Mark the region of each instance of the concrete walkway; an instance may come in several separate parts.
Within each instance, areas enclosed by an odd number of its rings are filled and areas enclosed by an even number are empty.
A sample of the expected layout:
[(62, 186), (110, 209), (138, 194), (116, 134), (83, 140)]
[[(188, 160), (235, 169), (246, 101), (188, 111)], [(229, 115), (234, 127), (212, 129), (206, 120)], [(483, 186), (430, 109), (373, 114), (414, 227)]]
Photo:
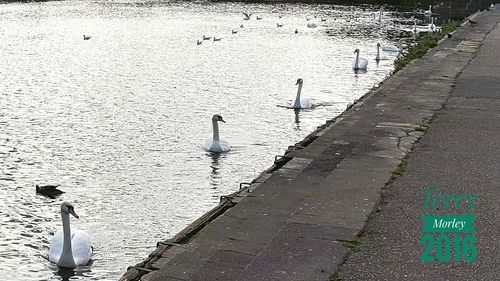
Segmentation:
[[(337, 278), (359, 280), (399, 280), (406, 276), (414, 280), (444, 280), (434, 268), (455, 269), (457, 276), (465, 267), (478, 274), (483, 268), (485, 276), (498, 266), (498, 207), (493, 200), (498, 197), (500, 138), (500, 112), (500, 100), (495, 98), (499, 92), (500, 70), (498, 47), (500, 43), (500, 11), (487, 11), (475, 19), (480, 23), (473, 27), (466, 25), (423, 57), (391, 77), (379, 88), (366, 96), (338, 118), (328, 123), (292, 149), (272, 167), (239, 193), (222, 199), (220, 205), (172, 239), (160, 243), (147, 260), (129, 269), (121, 280), (328, 280)], [(475, 210), (478, 214), (478, 261), (466, 266), (450, 263), (442, 265), (420, 263), (421, 198), (417, 193), (432, 184), (439, 184), (443, 190), (475, 190), (480, 198), (480, 205)], [(350, 250), (361, 235), (362, 246), (354, 253)], [(413, 145), (427, 129), (428, 133), (411, 154)], [(379, 207), (364, 231), (368, 216)], [(347, 261), (338, 272), (347, 255)], [(379, 206), (382, 193), (384, 202)]]
[[(500, 280), (500, 77), (500, 25), (496, 25), (500, 20), (500, 7), (496, 11), (486, 12), (477, 18), (479, 25), (474, 27), (467, 26), (463, 29), (470, 32), (460, 32), (453, 40), (472, 40), (467, 43), (471, 45), (481, 44), (479, 51), (457, 80), (456, 85), (444, 109), (438, 111), (425, 135), (409, 156), (403, 175), (385, 189), (379, 210), (369, 221), (361, 238), (362, 244), (347, 260), (333, 280)], [(424, 215), (461, 215), (465, 213), (477, 216), (475, 223), (477, 246), (477, 258), (471, 262), (456, 262), (452, 259), (448, 262), (421, 262), (420, 257), (425, 248), (420, 243), (424, 224), (420, 217)], [(435, 189), (438, 185), (442, 194), (477, 194), (476, 206), (468, 211), (468, 204), (446, 208), (442, 203), (439, 210), (423, 209), (427, 188)], [(452, 258), (459, 248), (452, 246)], [(484, 34), (490, 31), (493, 26), (495, 27), (484, 39)], [(450, 238), (454, 235), (446, 233)], [(435, 250), (431, 255), (436, 256)], [(459, 235), (462, 239), (465, 235)]]

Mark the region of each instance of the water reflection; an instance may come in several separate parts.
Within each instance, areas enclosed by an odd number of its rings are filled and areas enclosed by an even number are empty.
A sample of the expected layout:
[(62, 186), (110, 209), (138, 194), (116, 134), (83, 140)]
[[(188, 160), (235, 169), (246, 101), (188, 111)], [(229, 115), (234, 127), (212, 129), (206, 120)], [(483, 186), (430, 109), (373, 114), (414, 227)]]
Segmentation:
[(294, 109), (295, 121), (293, 121), (297, 124), (297, 128), (299, 128), (300, 119), (299, 115), (300, 113), (300, 109)]
[(66, 281), (72, 279), (71, 277), (77, 276), (80, 277), (90, 276), (91, 275), (87, 273), (92, 273), (90, 265), (87, 265), (87, 266), (75, 268), (76, 269), (62, 268), (58, 268), (58, 270), (54, 272), (54, 276), (63, 278), (60, 280)]
[(212, 189), (216, 189), (220, 187), (222, 184), (220, 172), (221, 167), (221, 163), (219, 163), (222, 153), (211, 153), (209, 154), (212, 160), (210, 164), (211, 171), (210, 172), (210, 185)]

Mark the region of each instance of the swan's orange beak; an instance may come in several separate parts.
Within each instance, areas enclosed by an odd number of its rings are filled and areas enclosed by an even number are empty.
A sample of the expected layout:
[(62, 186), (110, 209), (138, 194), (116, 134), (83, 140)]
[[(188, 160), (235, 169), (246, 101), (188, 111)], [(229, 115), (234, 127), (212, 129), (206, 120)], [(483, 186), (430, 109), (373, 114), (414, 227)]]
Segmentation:
[(75, 212), (73, 208), (70, 208), (69, 211), (69, 213), (73, 215), (75, 218), (79, 218), (79, 217)]

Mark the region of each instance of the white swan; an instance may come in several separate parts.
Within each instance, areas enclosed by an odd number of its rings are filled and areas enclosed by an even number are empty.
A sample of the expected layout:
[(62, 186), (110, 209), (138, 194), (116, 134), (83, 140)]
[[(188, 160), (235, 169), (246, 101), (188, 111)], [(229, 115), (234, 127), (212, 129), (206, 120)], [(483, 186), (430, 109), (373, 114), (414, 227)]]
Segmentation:
[(427, 27), (429, 31), (434, 32), (436, 31), (436, 25), (434, 23), (434, 17), (431, 17), (431, 22)]
[(213, 137), (208, 139), (207, 140), (204, 147), (205, 150), (218, 153), (225, 152), (229, 151), (231, 147), (230, 146), (228, 142), (223, 139), (220, 138), (219, 134), (219, 130), (218, 121), (225, 123), (225, 122), (220, 114), (216, 114), (212, 116), (213, 132)]
[(291, 108), (296, 109), (305, 109), (314, 107), (314, 105), (310, 99), (306, 98), (301, 98), (301, 92), (303, 84), (303, 79), (299, 78), (296, 83), (298, 86), (297, 94), (294, 100), (291, 101), (290, 106)]
[(424, 11), (424, 15), (425, 17), (429, 17), (433, 14), (432, 11), (432, 5), (429, 5), (429, 10)]
[(367, 70), (368, 60), (359, 56), (360, 49), (357, 49), (353, 52), (356, 53), (356, 58), (354, 59), (352, 67), (354, 71), (361, 70)]
[(382, 49), (383, 51), (390, 52), (402, 52), (402, 44), (403, 38), (401, 38), (400, 40), (399, 38), (398, 44), (397, 46), (391, 45), (383, 46)]
[(61, 214), (63, 225), (63, 229), (56, 232), (51, 243), (49, 251), (49, 261), (56, 263), (58, 267), (67, 268), (74, 268), (80, 265), (86, 265), (90, 261), (92, 254), (92, 249), (89, 236), (85, 231), (79, 230), (71, 232), (70, 227), (70, 220), (69, 213), (78, 219), (80, 217), (75, 213), (74, 208), (70, 203), (65, 202), (61, 204)]

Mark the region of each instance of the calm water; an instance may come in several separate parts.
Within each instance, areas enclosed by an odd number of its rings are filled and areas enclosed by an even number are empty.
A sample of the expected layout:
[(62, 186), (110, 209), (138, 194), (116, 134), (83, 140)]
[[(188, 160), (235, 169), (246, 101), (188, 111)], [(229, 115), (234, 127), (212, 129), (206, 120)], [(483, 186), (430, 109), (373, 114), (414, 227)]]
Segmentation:
[[(59, 2), (0, 4), (0, 274), (3, 280), (42, 280), (62, 278), (56, 267), (47, 261), (47, 251), (53, 233), (61, 227), (59, 205), (64, 201), (73, 202), (80, 219), (72, 219), (72, 227), (86, 230), (92, 236), (95, 253), (92, 265), (78, 269), (71, 279), (94, 280), (117, 280), (128, 266), (141, 261), (154, 248), (157, 241), (171, 237), (219, 202), (219, 196), (237, 191), (239, 182), (250, 181), (273, 162), (274, 157), (322, 124), (342, 112), (347, 104), (360, 97), (392, 71), (392, 57), (377, 66), (374, 60), (376, 42), (389, 43), (383, 35), (373, 31), (372, 10), (353, 7), (309, 5), (266, 5), (117, 1), (66, 1)], [(232, 151), (217, 158), (206, 153), (201, 147), (211, 134), (211, 115), (220, 113), (228, 123), (221, 125), (221, 133), (234, 146)], [(295, 82), (299, 77), (304, 79), (303, 96), (310, 97), (321, 106), (297, 114), (278, 105), (286, 105), (296, 94)], [(55, 200), (36, 195), (34, 185), (58, 183), (66, 193)], [(355, 75), (351, 69), (354, 48), (361, 48), (361, 55), (370, 59), (367, 73)], [(241, 11), (248, 11), (263, 16), (262, 20), (243, 21)], [(222, 37), (220, 42), (206, 41), (198, 46), (195, 41), (203, 35)], [(309, 22), (317, 22), (318, 28), (306, 28)], [(83, 34), (93, 37), (84, 42)]]

